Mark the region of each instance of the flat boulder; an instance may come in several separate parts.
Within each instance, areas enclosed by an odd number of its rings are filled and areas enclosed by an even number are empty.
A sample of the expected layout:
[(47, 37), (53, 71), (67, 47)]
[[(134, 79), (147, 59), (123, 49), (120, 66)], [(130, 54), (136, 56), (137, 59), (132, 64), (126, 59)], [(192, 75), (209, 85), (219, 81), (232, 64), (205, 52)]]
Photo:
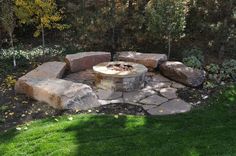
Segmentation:
[(59, 62), (56, 61), (52, 62), (48, 62), (44, 63), (36, 68), (25, 75), (26, 77), (37, 78), (61, 78), (63, 75), (65, 71), (66, 67), (66, 63), (62, 62)]
[(99, 106), (101, 105), (98, 101), (97, 97), (90, 87), (87, 85), (79, 83), (75, 83), (73, 82), (60, 79), (50, 79), (34, 78), (30, 78), (28, 79), (24, 79), (18, 82), (20, 87), (21, 87), (20, 92), (21, 93), (25, 94), (39, 101), (48, 103), (50, 105), (55, 108), (60, 109), (61, 109), (84, 110)]
[(103, 62), (107, 62), (111, 61), (111, 56), (110, 52), (82, 52), (80, 53), (67, 55), (65, 58), (65, 60), (71, 72), (76, 72), (88, 69), (92, 69), (92, 67), (98, 64)]
[(175, 61), (169, 61), (162, 63), (160, 66), (160, 70), (163, 75), (175, 81), (191, 87), (197, 87), (204, 83), (205, 78), (205, 74), (204, 71), (196, 69), (191, 68), (184, 65), (183, 63)]
[(174, 99), (172, 100), (167, 102), (162, 104), (162, 105), (156, 107), (152, 107), (148, 108), (147, 112), (151, 115), (168, 115), (182, 113), (189, 112), (191, 109), (191, 105), (184, 101), (180, 99)]
[(15, 88), (16, 92), (24, 92), (21, 90), (25, 88), (20, 85), (22, 84), (21, 81), (24, 81), (30, 79), (35, 79), (33, 78), (40, 79), (46, 79), (48, 78), (53, 79), (58, 78), (62, 78), (63, 75), (65, 71), (66, 67), (66, 63), (62, 62), (58, 62), (54, 61), (55, 62), (47, 62), (39, 66), (35, 69), (31, 71), (25, 75), (19, 78), (15, 85)]
[(118, 60), (122, 61), (133, 62), (142, 64), (148, 68), (150, 69), (154, 69), (157, 68), (158, 64), (162, 62), (167, 60), (167, 56), (164, 54), (147, 53), (143, 53), (135, 52), (127, 51), (129, 52), (119, 52), (118, 55)]

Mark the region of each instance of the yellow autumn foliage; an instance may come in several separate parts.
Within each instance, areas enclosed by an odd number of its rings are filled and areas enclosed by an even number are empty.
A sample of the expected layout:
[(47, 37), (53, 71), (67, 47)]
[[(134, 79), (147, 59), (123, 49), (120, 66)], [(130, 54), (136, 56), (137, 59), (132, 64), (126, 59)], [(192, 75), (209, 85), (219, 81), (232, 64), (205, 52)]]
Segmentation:
[(16, 9), (15, 7), (16, 16), (19, 18), (19, 22), (22, 24), (31, 24), (35, 25), (36, 29), (35, 33), (34, 31), (34, 36), (37, 37), (41, 34), (41, 30), (46, 28), (49, 29), (55, 29), (62, 30), (69, 27), (68, 25), (59, 23), (62, 19), (63, 18), (62, 14), (62, 10), (58, 10), (55, 0), (15, 0)]

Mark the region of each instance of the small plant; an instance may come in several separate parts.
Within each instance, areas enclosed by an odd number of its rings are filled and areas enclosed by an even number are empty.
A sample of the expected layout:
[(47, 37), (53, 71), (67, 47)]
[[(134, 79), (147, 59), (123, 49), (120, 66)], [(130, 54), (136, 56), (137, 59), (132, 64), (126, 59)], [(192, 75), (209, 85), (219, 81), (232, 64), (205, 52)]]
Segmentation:
[(7, 75), (7, 76), (4, 81), (4, 84), (9, 88), (14, 87), (14, 86), (16, 82), (15, 76), (11, 75)]
[(212, 74), (219, 74), (220, 67), (218, 66), (220, 65), (214, 64), (213, 63), (211, 64), (206, 66), (207, 73), (208, 72)]
[(235, 82), (236, 78), (236, 60), (232, 59), (231, 60), (227, 60), (223, 62), (222, 67), (220, 73), (223, 80), (228, 80), (233, 79)]
[(202, 67), (202, 63), (198, 58), (194, 56), (189, 56), (191, 57), (187, 57), (183, 59), (183, 63), (188, 66), (194, 68), (201, 69)]
[(217, 84), (211, 81), (206, 81), (204, 84), (204, 88), (209, 89), (215, 88), (217, 85)]
[(208, 74), (208, 78), (213, 81), (220, 82), (221, 81), (220, 70), (220, 66), (216, 64), (212, 64), (214, 63), (207, 65), (206, 68), (205, 68)]

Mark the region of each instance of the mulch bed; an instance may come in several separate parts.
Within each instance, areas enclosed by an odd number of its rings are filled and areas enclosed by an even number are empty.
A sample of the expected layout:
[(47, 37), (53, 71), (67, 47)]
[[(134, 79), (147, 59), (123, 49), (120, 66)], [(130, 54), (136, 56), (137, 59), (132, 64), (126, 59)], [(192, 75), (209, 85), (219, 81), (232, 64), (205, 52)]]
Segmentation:
[[(13, 88), (4, 89), (0, 88), (5, 91), (0, 91), (0, 131), (3, 131), (16, 126), (16, 125), (28, 122), (33, 120), (40, 119), (48, 117), (53, 117), (60, 116), (66, 114), (78, 114), (82, 113), (84, 114), (88, 113), (97, 114), (108, 114), (131, 115), (149, 115), (142, 107), (123, 103), (119, 104), (112, 104), (103, 106), (86, 111), (81, 111), (61, 110), (55, 109), (44, 103), (36, 101), (23, 95), (16, 95)], [(206, 91), (199, 89), (194, 89), (186, 88), (178, 91), (178, 95), (187, 102), (197, 102), (202, 99), (202, 95), (206, 95)], [(201, 104), (202, 102), (204, 100), (201, 100)]]

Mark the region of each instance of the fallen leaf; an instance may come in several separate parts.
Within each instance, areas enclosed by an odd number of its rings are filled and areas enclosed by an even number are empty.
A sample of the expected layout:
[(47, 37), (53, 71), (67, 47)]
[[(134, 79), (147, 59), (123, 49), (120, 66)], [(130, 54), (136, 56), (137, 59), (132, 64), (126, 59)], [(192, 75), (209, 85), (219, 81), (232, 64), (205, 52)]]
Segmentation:
[(17, 127), (16, 130), (20, 131), (22, 129), (19, 127)]
[(73, 119), (73, 117), (69, 117), (68, 120), (72, 121)]

